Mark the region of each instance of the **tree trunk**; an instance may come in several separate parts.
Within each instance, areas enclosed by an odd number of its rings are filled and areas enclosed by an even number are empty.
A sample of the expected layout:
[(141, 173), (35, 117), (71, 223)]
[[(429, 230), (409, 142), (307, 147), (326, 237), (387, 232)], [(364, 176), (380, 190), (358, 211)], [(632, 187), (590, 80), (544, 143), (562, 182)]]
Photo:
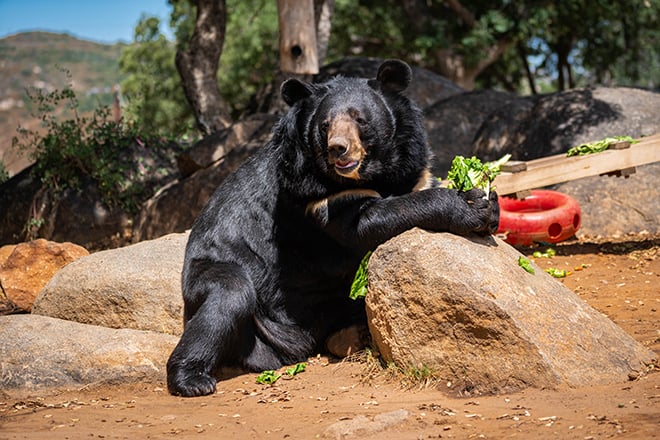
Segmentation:
[(530, 68), (529, 63), (527, 59), (527, 52), (525, 48), (524, 43), (519, 41), (517, 44), (517, 50), (523, 64), (525, 71), (526, 77), (530, 90), (533, 95), (537, 95), (536, 85), (535, 84), (535, 80)]
[(328, 44), (331, 33), (331, 20), (334, 12), (335, 0), (314, 0), (314, 10), (316, 30), (317, 54), (318, 63), (319, 67), (323, 65), (327, 52)]
[(318, 64), (314, 4), (313, 0), (277, 0), (280, 41), (279, 49), (280, 63), (280, 71), (298, 74), (318, 74), (319, 62)]
[(228, 108), (220, 94), (217, 82), (217, 71), (224, 44), (226, 17), (226, 9), (225, 0), (196, 0), (197, 14), (195, 28), (187, 49), (177, 51), (175, 63), (181, 77), (185, 95), (194, 113), (199, 130), (206, 135), (224, 129), (232, 123)]
[(458, 54), (450, 49), (441, 49), (433, 51), (439, 73), (441, 74), (466, 90), (473, 90), (477, 76), (484, 70), (498, 59), (512, 42), (505, 40), (500, 40), (487, 49), (481, 61), (474, 66), (470, 66), (466, 64), (463, 56)]
[[(279, 87), (284, 80), (291, 78), (297, 78), (304, 81), (313, 81), (313, 73), (298, 73), (280, 70), (271, 83), (260, 91), (255, 99), (256, 105), (255, 111), (260, 112), (275, 113), (275, 114), (287, 112), (288, 107), (281, 97), (279, 91)], [(316, 73), (321, 65), (327, 53), (327, 48), (331, 30), (331, 21), (334, 10), (335, 0), (313, 0), (313, 21), (316, 46), (317, 56)], [(290, 0), (284, 1), (278, 0), (278, 13), (280, 25), (280, 31), (282, 34), (282, 15), (284, 15), (279, 3), (287, 3), (287, 8), (297, 4), (300, 0)], [(285, 26), (290, 28), (287, 32), (294, 34), (297, 32), (298, 23), (285, 20)], [(305, 32), (309, 32), (308, 28)]]

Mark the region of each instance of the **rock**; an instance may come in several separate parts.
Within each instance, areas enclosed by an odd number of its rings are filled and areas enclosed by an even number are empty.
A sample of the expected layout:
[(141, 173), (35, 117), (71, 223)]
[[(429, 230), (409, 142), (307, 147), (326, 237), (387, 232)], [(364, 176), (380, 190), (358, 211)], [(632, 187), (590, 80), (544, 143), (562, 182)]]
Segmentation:
[(41, 290), (57, 271), (69, 263), (90, 253), (84, 248), (72, 243), (58, 243), (42, 239), (38, 239), (16, 245), (11, 253), (0, 266), (0, 285), (7, 299), (19, 309), (27, 312), (31, 310), (35, 299)]
[[(185, 160), (188, 164), (189, 170), (196, 170), (193, 174), (184, 179), (173, 181), (159, 191), (143, 205), (133, 230), (133, 242), (153, 239), (174, 232), (182, 232), (191, 228), (193, 222), (210, 197), (219, 185), (227, 176), (238, 168), (249, 156), (264, 145), (270, 136), (270, 128), (275, 119), (273, 116), (264, 115), (259, 119), (254, 119), (253, 124), (261, 124), (256, 128), (252, 127), (252, 139), (238, 148), (235, 147), (221, 159), (204, 168), (198, 168), (209, 158), (202, 160), (200, 152), (194, 162), (191, 158)], [(218, 146), (221, 150), (226, 147)]]
[(58, 272), (43, 289), (36, 300), (32, 312), (36, 314), (112, 328), (126, 328), (155, 331), (177, 335), (183, 331), (183, 304), (180, 280), (186, 242), (188, 234), (171, 234), (171, 235), (122, 248), (98, 252), (73, 262)]
[(78, 388), (89, 385), (116, 384), (151, 381), (163, 381), (165, 377), (165, 365), (169, 355), (178, 341), (177, 337), (158, 333), (124, 329), (119, 330), (77, 323), (36, 315), (13, 315), (0, 317), (0, 390), (11, 393), (26, 393), (53, 388), (73, 387)]
[(461, 155), (469, 157), (475, 154), (472, 146), (476, 135), (482, 124), (495, 112), (508, 104), (515, 105), (529, 105), (512, 94), (491, 90), (468, 92), (455, 95), (440, 101), (431, 107), (425, 110), (424, 124), (427, 131), (429, 144), (433, 152), (432, 171), (434, 175), (445, 178), (455, 155)]
[[(22, 311), (13, 302), (8, 299), (2, 287), (2, 284), (0, 280), (0, 315), (4, 315), (18, 312)], [(4, 262), (14, 249), (17, 245), (6, 245), (1, 247), (0, 248), (0, 266), (1, 268)]]
[(460, 394), (513, 392), (527, 387), (554, 388), (560, 385), (585, 386), (628, 381), (630, 372), (643, 372), (656, 355), (638, 343), (606, 317), (589, 306), (562, 284), (533, 264), (535, 274), (528, 273), (517, 264), (520, 252), (495, 237), (477, 237), (469, 239), (446, 233), (433, 234), (415, 228), (379, 246), (371, 257), (368, 270), (369, 284), (366, 300), (370, 332), (385, 361), (392, 361), (404, 370), (429, 368), (442, 382), (451, 382), (453, 391)]
[(182, 177), (186, 177), (203, 168), (207, 168), (222, 158), (237, 147), (245, 144), (255, 137), (263, 137), (269, 134), (276, 119), (273, 115), (263, 114), (256, 114), (232, 125), (226, 129), (212, 134), (203, 138), (193, 146), (190, 150), (183, 153), (177, 157), (177, 161)]
[(0, 239), (0, 244), (21, 242), (26, 239), (25, 226), (29, 223), (39, 223), (39, 227), (33, 229), (34, 236), (58, 242), (72, 242), (91, 250), (114, 248), (130, 243), (134, 219), (133, 204), (139, 206), (159, 188), (178, 177), (175, 156), (185, 149), (186, 145), (174, 143), (145, 145), (138, 138), (132, 143), (120, 146), (122, 153), (118, 166), (122, 171), (123, 193), (124, 203), (107, 201), (99, 187), (99, 183), (89, 176), (79, 176), (79, 187), (69, 187), (56, 191), (41, 183), (32, 166), (0, 185)]
[[(405, 93), (421, 107), (425, 109), (446, 98), (464, 92), (462, 88), (448, 79), (442, 76), (425, 69), (412, 65), (413, 80)], [(347, 57), (323, 66), (319, 74), (314, 77), (314, 82), (322, 82), (340, 74), (349, 77), (375, 78), (379, 67), (385, 60), (381, 58)]]
[[(569, 195), (576, 199), (581, 208), (581, 225), (576, 234), (577, 237), (612, 236), (623, 235), (629, 233), (641, 233), (645, 231), (651, 234), (660, 234), (660, 205), (656, 201), (660, 199), (660, 162), (636, 167), (636, 172), (626, 178), (610, 176), (597, 176), (580, 179), (555, 185), (552, 189)], [(629, 196), (634, 193), (634, 197)]]
[(378, 414), (371, 418), (361, 415), (359, 415), (352, 419), (345, 420), (341, 420), (331, 425), (324, 431), (323, 436), (328, 438), (343, 439), (347, 436), (362, 436), (381, 432), (392, 426), (402, 423), (409, 417), (408, 411), (401, 409), (394, 411)]
[[(507, 153), (511, 153), (514, 160), (529, 160), (565, 152), (570, 148), (585, 142), (595, 141), (610, 136), (628, 135), (634, 137), (648, 136), (657, 133), (660, 127), (660, 93), (645, 90), (622, 87), (617, 88), (600, 87), (593, 89), (577, 89), (532, 97), (521, 97), (502, 106), (484, 121), (475, 137), (472, 152), (484, 160), (494, 160)], [(519, 100), (528, 101), (530, 105), (520, 105)], [(503, 119), (509, 122), (503, 124)]]
[(30, 166), (6, 181), (0, 184), (0, 225), (0, 244), (19, 243), (25, 239), (25, 227), (33, 210), (32, 201), (35, 194), (39, 189), (41, 185), (39, 179), (34, 177), (32, 171), (34, 166)]
[(15, 249), (16, 245), (5, 245), (0, 247), (0, 266), (2, 265), (7, 258), (13, 251)]

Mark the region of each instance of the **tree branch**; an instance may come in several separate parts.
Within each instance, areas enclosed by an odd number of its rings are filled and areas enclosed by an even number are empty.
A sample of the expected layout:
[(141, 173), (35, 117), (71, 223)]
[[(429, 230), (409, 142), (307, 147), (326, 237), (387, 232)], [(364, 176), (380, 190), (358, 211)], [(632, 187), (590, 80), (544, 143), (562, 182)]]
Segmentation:
[(196, 119), (198, 127), (202, 133), (207, 134), (221, 130), (231, 124), (228, 108), (219, 92), (217, 81), (217, 73), (220, 57), (222, 53), (225, 35), (226, 15), (225, 0), (196, 0), (197, 14), (195, 28), (187, 49), (177, 51), (175, 63), (181, 77), (185, 95), (190, 104)]
[(465, 23), (469, 28), (473, 28), (476, 24), (476, 20), (473, 14), (467, 9), (457, 0), (445, 0), (445, 4), (457, 14)]

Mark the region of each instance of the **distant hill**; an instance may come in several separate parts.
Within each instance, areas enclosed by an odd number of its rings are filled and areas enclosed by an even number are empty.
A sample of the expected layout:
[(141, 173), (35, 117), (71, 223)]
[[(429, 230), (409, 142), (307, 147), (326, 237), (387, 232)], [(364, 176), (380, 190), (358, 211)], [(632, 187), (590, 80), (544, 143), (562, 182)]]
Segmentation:
[(11, 141), (19, 124), (27, 128), (36, 129), (40, 124), (29, 114), (31, 105), (25, 93), (26, 88), (34, 87), (48, 90), (61, 89), (69, 83), (64, 69), (70, 73), (73, 88), (80, 102), (80, 110), (85, 111), (92, 110), (101, 104), (108, 105), (112, 103), (112, 87), (120, 82), (118, 60), (124, 44), (106, 45), (78, 39), (69, 35), (43, 32), (28, 32), (14, 35), (0, 39), (0, 159), (11, 176), (28, 165), (27, 159), (19, 157), (11, 149)]

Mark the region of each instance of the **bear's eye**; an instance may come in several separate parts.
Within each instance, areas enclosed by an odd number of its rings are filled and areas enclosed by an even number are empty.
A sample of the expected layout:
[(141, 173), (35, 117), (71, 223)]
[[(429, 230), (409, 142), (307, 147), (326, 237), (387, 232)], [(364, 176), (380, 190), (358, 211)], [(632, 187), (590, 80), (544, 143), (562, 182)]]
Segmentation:
[(366, 125), (367, 123), (366, 119), (363, 117), (359, 116), (355, 118), (355, 121), (360, 125)]
[(321, 122), (320, 126), (320, 130), (324, 132), (328, 132), (327, 131), (329, 127), (329, 122), (330, 121), (326, 120), (322, 122)]

